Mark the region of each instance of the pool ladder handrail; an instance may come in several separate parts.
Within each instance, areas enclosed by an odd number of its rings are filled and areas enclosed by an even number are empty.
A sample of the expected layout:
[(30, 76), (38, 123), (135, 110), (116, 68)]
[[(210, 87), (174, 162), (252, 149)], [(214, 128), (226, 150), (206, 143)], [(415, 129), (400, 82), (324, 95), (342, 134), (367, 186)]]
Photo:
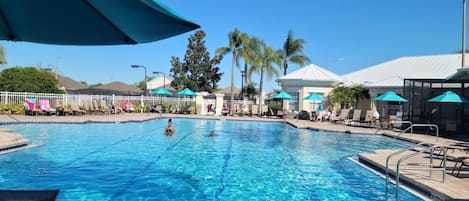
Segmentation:
[[(398, 194), (400, 173), (399, 173), (401, 162), (409, 159), (421, 154), (429, 152), (430, 155), (428, 164), (417, 164), (413, 163), (412, 165), (419, 166), (429, 166), (429, 168), (406, 168), (404, 169), (425, 170), (429, 170), (429, 177), (431, 177), (433, 171), (442, 171), (442, 182), (445, 183), (446, 168), (447, 150), (444, 146), (437, 144), (422, 142), (417, 144), (390, 154), (386, 159), (385, 175), (386, 177), (386, 191), (388, 190), (389, 178), (389, 161), (392, 157), (405, 152), (408, 151), (414, 150), (415, 152), (406, 155), (398, 159), (396, 166), (395, 178), (396, 186), (396, 194)], [(443, 153), (443, 158), (442, 163), (443, 167), (435, 168), (433, 166), (434, 150), (438, 147)], [(417, 150), (418, 146), (422, 148)]]
[(413, 128), (416, 127), (425, 127), (436, 128), (436, 142), (438, 142), (439, 136), (439, 129), (438, 125), (434, 124), (411, 124), (409, 127), (401, 131), (397, 136), (399, 136), (403, 133), (405, 133), (409, 130), (411, 130), (410, 134), (411, 136), (413, 132)]
[[(410, 121), (400, 121), (396, 120), (394, 121), (394, 120), (390, 122), (392, 123), (399, 124), (397, 123), (404, 124), (409, 124), (409, 127), (408, 128), (414, 124)], [(375, 135), (376, 134), (385, 127), (380, 127), (375, 131)], [(413, 132), (413, 129), (410, 131)]]

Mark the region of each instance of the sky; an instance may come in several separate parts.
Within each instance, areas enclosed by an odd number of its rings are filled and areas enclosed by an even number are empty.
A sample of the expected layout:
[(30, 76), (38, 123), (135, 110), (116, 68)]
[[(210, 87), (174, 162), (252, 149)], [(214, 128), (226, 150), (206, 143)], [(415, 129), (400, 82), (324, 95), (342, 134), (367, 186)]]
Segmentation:
[[(207, 35), (205, 39), (207, 48), (212, 57), (217, 48), (228, 46), (228, 33), (235, 28), (252, 36), (256, 36), (275, 49), (281, 48), (289, 30), (293, 31), (296, 38), (302, 38), (307, 42), (303, 53), (310, 58), (312, 63), (325, 68), (339, 75), (345, 74), (404, 56), (412, 56), (455, 53), (461, 49), (462, 11), (462, 0), (365, 0), (355, 1), (339, 0), (335, 1), (321, 0), (291, 0), (287, 1), (257, 0), (243, 0), (231, 1), (209, 0), (194, 1), (180, 0), (162, 0), (162, 2), (180, 15), (200, 25)], [(4, 46), (8, 64), (2, 68), (17, 66), (39, 66), (45, 68), (57, 68), (59, 73), (70, 78), (90, 84), (120, 81), (131, 84), (143, 80), (144, 70), (129, 67), (134, 64), (147, 66), (148, 74), (154, 71), (160, 71), (169, 74), (171, 56), (177, 56), (183, 59), (187, 44), (188, 37), (196, 32), (193, 31), (170, 38), (145, 44), (106, 46), (64, 46), (4, 41), (0, 42)], [(231, 56), (226, 56), (220, 65), (223, 76), (218, 88), (230, 87)], [(273, 78), (265, 81), (264, 92), (280, 88)], [(240, 70), (236, 69), (235, 81), (237, 88), (241, 86)], [(290, 63), (288, 73), (302, 67)], [(258, 77), (254, 76), (253, 81), (258, 82)]]

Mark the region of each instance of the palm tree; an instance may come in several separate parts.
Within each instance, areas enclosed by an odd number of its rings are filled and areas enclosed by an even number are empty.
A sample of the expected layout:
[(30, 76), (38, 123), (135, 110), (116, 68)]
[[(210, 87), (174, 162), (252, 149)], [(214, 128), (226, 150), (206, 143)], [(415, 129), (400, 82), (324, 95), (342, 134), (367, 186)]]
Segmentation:
[(262, 43), (260, 50), (257, 55), (253, 61), (253, 65), (252, 66), (249, 70), (249, 74), (247, 75), (252, 75), (253, 72), (259, 73), (260, 77), (259, 86), (259, 114), (261, 114), (262, 110), (261, 105), (263, 101), (263, 85), (264, 73), (266, 73), (268, 79), (271, 79), (273, 75), (274, 75), (278, 76), (278, 72), (274, 65), (272, 64), (276, 64), (278, 66), (282, 65), (281, 64), (281, 60), (279, 56), (278, 51), (274, 51), (271, 47)]
[[(228, 34), (229, 42), (229, 47), (224, 47), (218, 48), (215, 53), (222, 56), (232, 52), (232, 58), (231, 79), (231, 96), (230, 101), (231, 99), (231, 104), (230, 108), (233, 108), (234, 96), (233, 91), (234, 93), (234, 82), (235, 66), (239, 66), (239, 51), (242, 46), (242, 38), (244, 38), (248, 36), (244, 33), (240, 32), (236, 27), (233, 31)], [(230, 110), (230, 114), (232, 115), (234, 110)]]
[(253, 61), (258, 53), (260, 49), (260, 46), (262, 42), (259, 38), (255, 37), (250, 37), (246, 35), (242, 38), (242, 44), (243, 44), (239, 51), (240, 56), (243, 58), (244, 64), (244, 72), (246, 73), (244, 79), (245, 86), (249, 86), (248, 78), (248, 74), (247, 76), (249, 65), (250, 65), (254, 62)]
[(281, 51), (281, 55), (280, 56), (282, 60), (284, 73), (282, 75), (286, 75), (289, 62), (298, 64), (302, 66), (306, 65), (304, 64), (310, 62), (309, 58), (303, 54), (303, 51), (305, 43), (306, 43), (304, 39), (295, 39), (294, 37), (294, 33), (290, 30), (288, 33), (287, 39), (285, 40), (283, 48)]

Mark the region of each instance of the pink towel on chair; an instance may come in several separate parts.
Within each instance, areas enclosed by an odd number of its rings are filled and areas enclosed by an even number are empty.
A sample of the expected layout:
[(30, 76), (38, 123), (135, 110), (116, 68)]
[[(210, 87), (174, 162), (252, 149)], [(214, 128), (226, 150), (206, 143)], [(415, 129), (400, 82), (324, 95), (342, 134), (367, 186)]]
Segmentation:
[(39, 100), (40, 107), (42, 111), (48, 111), (52, 110), (50, 108), (49, 100)]
[(25, 101), (28, 107), (27, 110), (34, 110), (35, 108), (35, 102), (33, 102), (29, 99), (26, 99)]

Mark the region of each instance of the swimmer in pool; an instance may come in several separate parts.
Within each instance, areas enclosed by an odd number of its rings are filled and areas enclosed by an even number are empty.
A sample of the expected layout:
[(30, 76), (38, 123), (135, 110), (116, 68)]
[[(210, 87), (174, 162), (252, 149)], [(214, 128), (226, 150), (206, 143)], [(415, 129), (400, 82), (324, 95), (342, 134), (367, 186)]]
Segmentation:
[(174, 126), (172, 124), (172, 120), (171, 118), (168, 120), (168, 124), (166, 128), (165, 129), (165, 135), (166, 135), (170, 136), (174, 134), (176, 130)]

